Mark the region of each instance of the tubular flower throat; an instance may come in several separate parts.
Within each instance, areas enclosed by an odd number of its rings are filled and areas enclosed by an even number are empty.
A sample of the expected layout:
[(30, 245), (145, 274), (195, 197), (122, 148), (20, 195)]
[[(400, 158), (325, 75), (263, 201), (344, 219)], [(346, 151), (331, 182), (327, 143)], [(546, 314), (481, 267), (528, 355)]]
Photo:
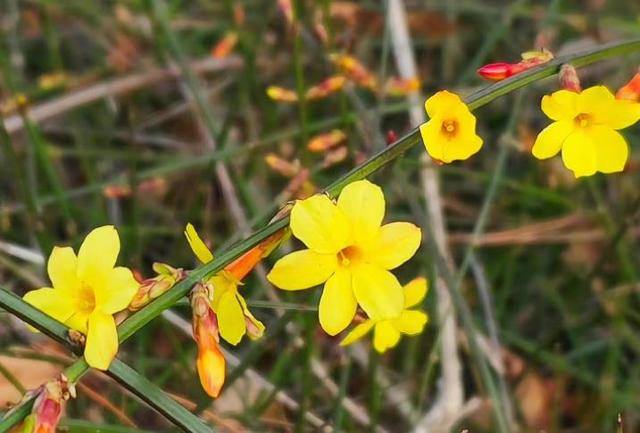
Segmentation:
[(572, 171), (576, 177), (593, 175), (597, 172), (608, 173), (620, 172), (624, 169), (629, 153), (628, 146), (624, 138), (617, 130), (631, 126), (640, 119), (640, 104), (631, 101), (615, 99), (612, 93), (604, 86), (595, 86), (578, 93), (565, 90), (561, 90), (543, 97), (541, 104), (542, 111), (554, 122), (539, 133), (532, 149), (533, 155), (539, 159), (551, 158), (561, 151), (564, 165)]
[(301, 290), (325, 283), (319, 306), (319, 319), (322, 327), (329, 335), (336, 335), (348, 326), (355, 315), (358, 304), (363, 308), (369, 317), (382, 320), (396, 317), (403, 311), (404, 297), (402, 288), (394, 275), (389, 271), (401, 265), (414, 255), (421, 242), (421, 231), (415, 225), (404, 222), (393, 223), (381, 226), (385, 211), (385, 200), (381, 188), (363, 179), (352, 183), (344, 188), (335, 204), (327, 195), (318, 195), (296, 202), (291, 212), (290, 226), (293, 234), (309, 248), (294, 252), (278, 260), (268, 275), (270, 283), (284, 290)]
[(420, 126), (421, 135), (428, 154), (435, 160), (447, 163), (457, 160), (465, 160), (479, 151), (484, 141), (476, 133), (476, 119), (467, 106), (458, 95), (445, 90), (438, 92), (425, 101), (425, 108), (430, 120)]
[[(211, 284), (213, 288), (211, 296), (211, 307), (217, 318), (220, 336), (232, 345), (237, 345), (246, 333), (253, 340), (261, 337), (265, 328), (263, 324), (252, 315), (243, 296), (238, 293), (238, 286), (242, 284), (241, 280), (257, 263), (263, 257), (264, 251), (254, 248), (224, 269), (208, 279), (207, 283)], [(199, 236), (190, 222), (185, 228), (185, 235), (194, 253), (203, 264), (212, 261), (214, 257), (212, 253)]]
[(114, 226), (102, 226), (91, 231), (82, 243), (77, 256), (71, 247), (54, 247), (48, 261), (48, 272), (53, 288), (43, 288), (28, 292), (24, 297), (25, 301), (75, 330), (86, 334), (85, 359), (90, 366), (105, 371), (118, 351), (118, 338), (113, 314), (126, 309), (136, 293), (139, 285), (128, 268), (122, 267), (114, 267), (120, 248), (120, 239)]
[(428, 315), (422, 311), (409, 309), (420, 303), (424, 298), (427, 292), (427, 280), (421, 277), (413, 280), (403, 287), (405, 300), (404, 308), (399, 316), (393, 319), (379, 320), (369, 319), (358, 325), (350, 332), (340, 344), (343, 346), (349, 345), (360, 339), (364, 336), (372, 329), (374, 330), (374, 347), (379, 353), (383, 353), (387, 350), (396, 346), (402, 334), (413, 336), (421, 333), (428, 321)]

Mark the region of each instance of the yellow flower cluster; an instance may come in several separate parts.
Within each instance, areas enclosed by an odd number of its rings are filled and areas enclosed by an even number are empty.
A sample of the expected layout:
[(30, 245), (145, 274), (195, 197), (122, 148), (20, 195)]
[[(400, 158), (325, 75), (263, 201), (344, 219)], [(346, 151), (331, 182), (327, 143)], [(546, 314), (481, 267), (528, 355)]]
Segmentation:
[[(532, 149), (533, 155), (540, 160), (550, 158), (561, 152), (564, 165), (572, 171), (576, 177), (589, 176), (597, 172), (606, 173), (620, 172), (625, 168), (629, 152), (627, 143), (618, 130), (629, 127), (640, 120), (640, 104), (629, 98), (616, 98), (605, 86), (593, 86), (583, 91), (579, 90), (579, 85), (574, 85), (571, 90), (561, 90), (543, 97), (541, 104), (542, 110), (553, 122), (538, 135)], [(428, 98), (424, 105), (430, 120), (420, 126), (421, 135), (428, 154), (436, 161), (443, 163), (467, 159), (479, 151), (482, 145), (482, 140), (475, 132), (476, 120), (470, 110), (458, 96), (447, 91), (441, 91)]]
[[(404, 289), (390, 271), (401, 265), (414, 255), (421, 242), (421, 230), (411, 223), (399, 222), (382, 225), (385, 211), (385, 200), (381, 188), (366, 180), (351, 183), (345, 187), (335, 203), (327, 195), (317, 195), (296, 202), (292, 209), (290, 225), (293, 235), (306, 245), (307, 249), (294, 252), (278, 260), (267, 277), (271, 283), (284, 290), (302, 290), (325, 283), (319, 306), (319, 320), (322, 327), (328, 334), (335, 335), (346, 329), (353, 320), (359, 305), (373, 323), (380, 323), (383, 329), (388, 326), (383, 323), (413, 322), (406, 328), (401, 326), (401, 330), (422, 328), (427, 320), (403, 313), (408, 304)], [(392, 347), (395, 334), (382, 332), (381, 337), (386, 343), (375, 347)]]

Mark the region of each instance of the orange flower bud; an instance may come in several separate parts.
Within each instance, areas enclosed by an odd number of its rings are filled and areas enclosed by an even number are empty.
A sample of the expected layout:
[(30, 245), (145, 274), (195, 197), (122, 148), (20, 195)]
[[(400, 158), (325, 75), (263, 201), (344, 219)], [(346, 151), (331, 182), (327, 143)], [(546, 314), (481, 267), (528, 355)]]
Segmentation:
[(576, 69), (572, 65), (568, 64), (563, 64), (560, 71), (559, 77), (560, 83), (562, 88), (573, 92), (580, 93), (582, 90), (579, 78)]
[(346, 77), (342, 75), (335, 75), (308, 89), (305, 97), (310, 100), (323, 98), (342, 89), (346, 81)]
[(228, 32), (213, 48), (211, 51), (211, 56), (218, 59), (227, 57), (233, 50), (236, 45), (238, 41), (238, 34), (235, 32)]
[(385, 84), (384, 90), (385, 94), (393, 96), (404, 96), (412, 92), (419, 90), (421, 85), (419, 78), (413, 78), (405, 79), (397, 77), (391, 77)]
[(157, 276), (143, 280), (138, 290), (128, 308), (131, 311), (137, 311), (154, 299), (158, 297), (176, 284), (176, 283), (184, 278), (185, 274), (183, 270), (174, 268), (166, 264), (155, 262), (153, 268)]
[(285, 177), (292, 177), (296, 175), (300, 170), (300, 165), (299, 161), (290, 162), (285, 160), (277, 155), (272, 153), (270, 153), (265, 156), (265, 161), (270, 168)]
[(377, 81), (374, 75), (363, 65), (359, 61), (353, 57), (345, 54), (335, 54), (330, 56), (331, 61), (351, 80), (354, 81), (357, 85), (375, 90), (377, 87)]
[(341, 146), (326, 153), (325, 157), (322, 163), (322, 168), (328, 168), (341, 162), (345, 160), (348, 155), (348, 150), (346, 146)]
[(70, 383), (62, 373), (58, 378), (46, 383), (34, 392), (36, 396), (31, 413), (25, 420), (23, 426), (23, 432), (34, 433), (55, 433), (67, 400), (76, 396), (74, 383)]
[(288, 89), (276, 86), (269, 86), (266, 91), (269, 98), (275, 101), (282, 102), (297, 102), (298, 98), (297, 94), (293, 91)]
[(242, 255), (237, 259), (228, 265), (225, 270), (232, 274), (239, 282), (265, 257), (266, 257), (284, 241), (288, 238), (288, 230), (280, 230), (267, 238), (257, 245)]
[(616, 96), (617, 99), (622, 99), (634, 101), (640, 101), (640, 69), (632, 79), (617, 91)]
[(520, 73), (526, 70), (549, 61), (553, 59), (553, 54), (549, 51), (545, 49), (539, 51), (530, 51), (522, 53), (522, 61), (514, 64), (501, 62), (486, 65), (478, 69), (477, 73), (483, 78), (494, 81), (499, 81)]
[(193, 336), (198, 346), (198, 353), (196, 361), (196, 365), (200, 381), (203, 388), (211, 397), (216, 398), (220, 393), (225, 380), (225, 359), (219, 347), (219, 333), (218, 329), (217, 318), (210, 306), (210, 299), (212, 288), (207, 284), (200, 282), (192, 290), (191, 295), (192, 317)]
[(311, 139), (307, 145), (308, 149), (313, 152), (323, 152), (339, 144), (345, 140), (347, 136), (343, 131), (336, 129), (329, 132), (320, 134), (313, 137)]

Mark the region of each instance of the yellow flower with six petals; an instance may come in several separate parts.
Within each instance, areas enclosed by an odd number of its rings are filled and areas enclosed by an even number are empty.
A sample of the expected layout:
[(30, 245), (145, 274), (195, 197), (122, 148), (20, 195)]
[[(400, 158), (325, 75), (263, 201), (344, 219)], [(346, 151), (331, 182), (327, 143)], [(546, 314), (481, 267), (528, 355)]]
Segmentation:
[(444, 90), (438, 92), (426, 100), (425, 108), (430, 120), (420, 126), (420, 132), (426, 149), (429, 155), (436, 160), (447, 163), (457, 160), (466, 160), (481, 149), (484, 140), (476, 134), (476, 119), (467, 106), (456, 94)]
[(373, 329), (374, 331), (374, 347), (379, 353), (383, 353), (387, 350), (396, 346), (402, 334), (409, 335), (417, 335), (421, 333), (428, 321), (428, 315), (422, 311), (418, 310), (411, 310), (410, 308), (420, 303), (424, 298), (427, 292), (427, 279), (420, 277), (413, 280), (403, 287), (405, 300), (404, 309), (397, 318), (381, 320), (369, 319), (358, 325), (348, 334), (340, 344), (343, 346), (349, 345), (360, 339)]
[[(213, 299), (211, 299), (211, 306), (217, 317), (220, 335), (228, 342), (233, 345), (237, 345), (245, 334), (254, 339), (261, 337), (265, 328), (263, 324), (252, 315), (244, 298), (238, 293), (238, 288), (244, 275), (238, 275), (232, 271), (236, 268), (229, 266), (228, 269), (222, 270), (207, 280), (213, 287)], [(185, 235), (194, 253), (203, 264), (212, 261), (215, 257), (199, 236), (192, 224), (188, 223), (185, 229)]]
[(578, 177), (592, 175), (597, 172), (608, 173), (620, 172), (624, 169), (629, 153), (628, 146), (624, 138), (617, 130), (628, 127), (640, 120), (640, 104), (631, 101), (615, 99), (612, 93), (604, 86), (593, 86), (578, 93), (566, 90), (561, 90), (543, 97), (541, 104), (542, 111), (554, 122), (543, 130), (537, 137), (532, 150), (533, 155), (539, 159), (551, 158), (561, 151), (564, 164)]
[(25, 293), (24, 300), (57, 320), (86, 335), (86, 343), (84, 356), (89, 366), (102, 370), (106, 370), (118, 351), (118, 337), (113, 314), (126, 309), (137, 291), (139, 285), (128, 268), (122, 267), (114, 267), (120, 250), (120, 239), (114, 226), (102, 226), (91, 231), (82, 243), (77, 256), (71, 247), (54, 247), (48, 260), (48, 272), (53, 288), (43, 288)]
[(411, 223), (399, 222), (381, 225), (385, 211), (385, 200), (381, 188), (365, 180), (352, 182), (344, 188), (335, 204), (327, 195), (316, 195), (304, 200), (297, 201), (292, 209), (290, 225), (293, 234), (309, 248), (294, 252), (278, 260), (268, 276), (270, 283), (284, 290), (301, 290), (325, 283), (319, 306), (319, 319), (322, 327), (329, 335), (336, 335), (348, 326), (355, 315), (358, 303), (371, 318), (381, 319), (397, 317), (403, 311), (404, 299), (402, 288), (394, 275), (389, 271), (401, 265), (414, 255), (421, 242), (421, 230)]

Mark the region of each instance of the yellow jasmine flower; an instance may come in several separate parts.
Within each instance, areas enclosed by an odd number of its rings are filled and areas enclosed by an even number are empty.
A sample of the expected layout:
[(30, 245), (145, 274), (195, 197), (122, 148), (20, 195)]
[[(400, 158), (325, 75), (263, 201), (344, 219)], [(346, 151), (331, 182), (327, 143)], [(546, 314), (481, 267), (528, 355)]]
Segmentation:
[(71, 247), (54, 247), (48, 262), (48, 272), (53, 288), (43, 288), (29, 292), (24, 296), (24, 300), (43, 311), (57, 320), (86, 335), (86, 343), (84, 357), (90, 366), (105, 371), (118, 351), (118, 337), (113, 314), (126, 309), (137, 291), (139, 285), (128, 268), (122, 267), (114, 267), (120, 250), (120, 239), (114, 226), (102, 226), (91, 231), (82, 243), (77, 256)]
[(428, 321), (428, 315), (422, 311), (409, 309), (422, 301), (427, 293), (427, 280), (422, 277), (413, 280), (403, 287), (405, 299), (404, 309), (398, 317), (391, 319), (379, 320), (369, 319), (358, 325), (350, 332), (340, 344), (342, 346), (349, 345), (360, 339), (372, 329), (374, 329), (374, 347), (379, 353), (383, 353), (388, 349), (395, 347), (399, 341), (401, 334), (412, 335), (418, 335), (423, 331), (424, 327)]
[[(261, 337), (265, 328), (263, 324), (252, 315), (244, 298), (238, 293), (238, 286), (242, 284), (241, 280), (251, 268), (242, 266), (242, 271), (233, 272), (240, 267), (232, 266), (237, 262), (233, 262), (224, 270), (219, 272), (207, 281), (213, 286), (213, 295), (211, 301), (211, 306), (217, 317), (220, 335), (229, 343), (235, 345), (239, 343), (246, 332), (250, 338), (255, 339)], [(192, 224), (188, 223), (185, 230), (185, 235), (194, 253), (203, 264), (213, 260), (214, 256), (199, 236)]]
[(532, 150), (533, 155), (539, 159), (551, 158), (561, 151), (564, 164), (578, 177), (592, 175), (597, 172), (608, 173), (620, 172), (624, 169), (629, 153), (628, 146), (624, 138), (617, 130), (628, 127), (640, 120), (640, 104), (631, 101), (615, 99), (612, 93), (605, 86), (595, 86), (578, 93), (566, 90), (561, 90), (543, 97), (541, 104), (542, 111), (554, 122), (543, 130), (537, 137)]
[(467, 106), (458, 95), (445, 90), (438, 92), (426, 100), (425, 108), (430, 120), (420, 126), (421, 135), (428, 154), (436, 160), (447, 163), (457, 160), (465, 160), (479, 151), (484, 141), (476, 133), (476, 119)]
[(366, 180), (352, 182), (344, 188), (335, 204), (327, 195), (316, 195), (304, 200), (297, 201), (292, 209), (290, 227), (294, 235), (309, 248), (291, 253), (278, 261), (267, 277), (272, 284), (284, 290), (301, 290), (325, 283), (319, 306), (319, 319), (322, 327), (329, 335), (336, 335), (347, 327), (352, 320), (359, 304), (371, 318), (384, 319), (397, 317), (403, 309), (404, 299), (402, 288), (394, 275), (388, 271), (401, 265), (414, 255), (421, 242), (421, 230), (414, 225), (402, 221), (381, 226), (385, 210), (385, 200), (381, 188)]

